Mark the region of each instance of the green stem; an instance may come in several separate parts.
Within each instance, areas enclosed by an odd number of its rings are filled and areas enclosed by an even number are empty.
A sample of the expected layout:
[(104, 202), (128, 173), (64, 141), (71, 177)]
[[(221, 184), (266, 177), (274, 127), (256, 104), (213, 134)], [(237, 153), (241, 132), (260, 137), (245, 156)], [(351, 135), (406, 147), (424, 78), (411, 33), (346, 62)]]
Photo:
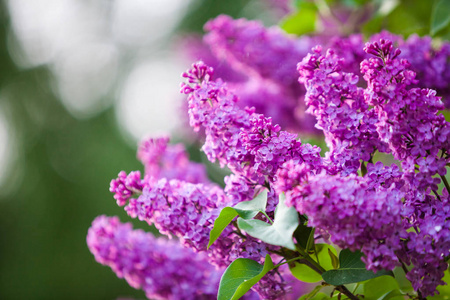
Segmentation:
[[(300, 248), (298, 248), (298, 250), (301, 254), (302, 255), (304, 260), (303, 263), (310, 267), (310, 268), (316, 272), (321, 275), (326, 271), (323, 267), (311, 258), (308, 253), (307, 253)], [(336, 286), (336, 290), (337, 290), (347, 296), (349, 299), (354, 300), (359, 300), (359, 298), (351, 293), (344, 285), (339, 285), (341, 286)]]
[(363, 178), (367, 173), (367, 169), (365, 164), (363, 160), (361, 163), (361, 174)]
[(283, 262), (281, 262), (273, 267), (273, 269), (275, 269), (282, 265), (287, 264), (291, 262), (303, 259), (302, 257), (298, 257), (296, 258), (290, 259)]
[(269, 221), (273, 226), (274, 223), (271, 219), (266, 213), (265, 211), (260, 211), (262, 214), (263, 212), (263, 214)]
[(441, 175), (440, 176), (448, 192), (450, 193), (450, 186), (445, 176)]
[(240, 229), (237, 224), (237, 221), (235, 220), (233, 221), (232, 222), (232, 223), (236, 230), (236, 234), (242, 237), (243, 239), (247, 239), (247, 236), (244, 235)]
[(355, 287), (352, 293), (355, 293), (358, 288), (360, 285), (360, 283), (357, 283), (355, 286)]

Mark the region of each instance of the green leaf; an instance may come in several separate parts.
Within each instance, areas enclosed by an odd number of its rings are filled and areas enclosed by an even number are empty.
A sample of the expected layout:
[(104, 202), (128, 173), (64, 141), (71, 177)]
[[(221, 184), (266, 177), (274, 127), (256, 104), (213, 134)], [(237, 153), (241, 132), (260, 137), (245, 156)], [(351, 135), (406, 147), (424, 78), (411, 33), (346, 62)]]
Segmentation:
[(397, 282), (393, 277), (389, 276), (382, 276), (375, 278), (368, 281), (363, 285), (364, 293), (365, 297), (369, 299), (379, 299), (385, 297), (390, 293), (395, 290), (399, 290), (399, 286)]
[(254, 217), (261, 211), (265, 211), (267, 203), (267, 190), (264, 190), (253, 199), (249, 201), (245, 201), (239, 203), (233, 207), (226, 207), (222, 209), (217, 219), (215, 220), (213, 228), (210, 232), (210, 237), (208, 245), (208, 249), (219, 237), (223, 231), (238, 214), (242, 218), (246, 219), (250, 219)]
[(365, 266), (364, 262), (362, 262), (361, 258), (363, 255), (360, 251), (353, 252), (347, 249), (343, 249), (340, 253), (339, 257), (341, 268), (365, 268)]
[(307, 226), (301, 222), (297, 228), (294, 232), (294, 236), (296, 240), (298, 245), (304, 249), (306, 249), (308, 240), (310, 236), (312, 229), (312, 228)]
[(307, 243), (305, 250), (308, 251), (312, 249), (314, 249), (315, 242), (315, 238), (314, 236), (315, 232), (315, 228), (312, 228), (312, 229), (308, 238)]
[[(424, 35), (429, 34), (431, 21), (432, 10), (433, 6), (429, 4), (432, 1), (416, 0), (410, 0), (394, 1), (386, 0), (380, 1), (377, 2), (381, 3), (380, 9), (373, 18), (369, 18), (368, 22), (364, 24), (362, 30), (365, 35), (369, 36), (384, 29), (396, 34), (400, 34), (406, 37), (413, 33), (420, 35)], [(393, 6), (392, 4), (397, 4)]]
[(242, 218), (238, 218), (238, 227), (249, 235), (271, 245), (281, 246), (296, 251), (292, 236), (299, 223), (298, 214), (294, 207), (287, 207), (285, 204), (285, 198), (283, 194), (280, 197), (279, 202), (275, 211), (275, 218), (272, 225), (260, 220), (254, 219), (250, 220), (246, 220)]
[(340, 267), (341, 268), (327, 271), (322, 274), (323, 279), (328, 283), (334, 285), (340, 285), (359, 282), (378, 277), (384, 275), (389, 275), (393, 276), (393, 272), (382, 270), (376, 273), (366, 270), (364, 263), (361, 261), (362, 253), (358, 251), (352, 252), (347, 249), (343, 249), (339, 255)]
[(309, 293), (304, 295), (297, 300), (321, 300), (330, 298), (326, 295), (326, 294), (318, 292), (324, 287), (322, 285), (318, 285)]
[(398, 289), (394, 290), (393, 290), (389, 292), (388, 292), (377, 299), (378, 300), (390, 300), (388, 299), (397, 300), (404, 300), (404, 294)]
[[(234, 206), (234, 207), (242, 218), (252, 218), (258, 213), (256, 212), (265, 211), (267, 203), (267, 197), (268, 193), (267, 189), (265, 189), (260, 193), (253, 199), (249, 201), (245, 201), (241, 202)], [(245, 217), (247, 216), (245, 214), (250, 212), (252, 213), (255, 212), (257, 213), (251, 217), (249, 216)]]
[(314, 283), (322, 281), (322, 276), (318, 273), (305, 264), (304, 264), (296, 262), (289, 265), (290, 270), (293, 276), (299, 280), (303, 282), (312, 283)]
[(441, 285), (437, 287), (437, 291), (438, 290), (440, 294), (439, 295), (427, 297), (427, 299), (438, 300), (450, 299), (450, 273), (449, 268), (445, 273), (444, 277), (441, 279), (448, 284), (446, 285)]
[(438, 32), (446, 27), (450, 22), (450, 1), (446, 0), (439, 0), (434, 5), (431, 17), (431, 24), (430, 31), (431, 35), (435, 35)]
[[(323, 280), (321, 275), (315, 271), (305, 264), (295, 262), (289, 265), (291, 273), (295, 277), (301, 281), (305, 282), (312, 283), (318, 282)], [(326, 244), (316, 244), (317, 259), (314, 254), (311, 254), (311, 258), (315, 261), (319, 263), (325, 270), (329, 270), (333, 269), (332, 259), (329, 254), (329, 251), (335, 255), (337, 255), (337, 251), (333, 246)]]
[(401, 267), (397, 267), (393, 270), (394, 276), (399, 286), (401, 291), (406, 293), (411, 292), (415, 291), (414, 290), (411, 283), (406, 277), (406, 275), (404, 271)]
[(336, 252), (334, 252), (329, 249), (328, 248), (328, 253), (332, 263), (333, 268), (336, 269), (339, 267), (339, 260), (335, 253)]
[(265, 263), (262, 265), (251, 259), (241, 258), (237, 259), (230, 264), (222, 276), (219, 287), (217, 299), (220, 300), (233, 300), (238, 299), (241, 297), (266, 274), (274, 268), (274, 266), (271, 257), (267, 254), (265, 258)]
[(315, 25), (317, 17), (317, 7), (313, 3), (302, 1), (298, 1), (297, 8), (298, 6), (298, 11), (288, 16), (281, 21), (280, 26), (285, 32), (292, 34), (301, 35), (315, 31)]

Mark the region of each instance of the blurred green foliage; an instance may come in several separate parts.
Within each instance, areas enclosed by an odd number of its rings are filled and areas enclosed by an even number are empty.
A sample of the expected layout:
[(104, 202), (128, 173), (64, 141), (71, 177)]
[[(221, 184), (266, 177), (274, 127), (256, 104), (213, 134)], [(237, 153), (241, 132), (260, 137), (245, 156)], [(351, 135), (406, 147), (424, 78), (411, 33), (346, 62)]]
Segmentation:
[(286, 32), (299, 35), (320, 31), (324, 29), (319, 27), (317, 20), (324, 19), (328, 19), (328, 21), (334, 21), (335, 28), (342, 34), (347, 34), (361, 32), (368, 36), (382, 30), (387, 30), (393, 33), (400, 34), (404, 36), (408, 36), (414, 33), (421, 35), (430, 35), (448, 40), (450, 39), (450, 1), (446, 0), (432, 0), (428, 1), (418, 0), (311, 0), (293, 0), (296, 11), (284, 19), (280, 24)]

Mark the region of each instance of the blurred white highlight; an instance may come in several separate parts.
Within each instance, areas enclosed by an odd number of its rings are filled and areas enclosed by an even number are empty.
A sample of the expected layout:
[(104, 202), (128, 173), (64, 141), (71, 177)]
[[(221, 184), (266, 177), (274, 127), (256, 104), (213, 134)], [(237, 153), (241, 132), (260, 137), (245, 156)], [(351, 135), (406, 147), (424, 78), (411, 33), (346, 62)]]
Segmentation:
[(179, 92), (181, 79), (179, 66), (171, 56), (167, 54), (159, 54), (146, 61), (138, 62), (135, 67), (130, 73), (126, 81), (120, 97), (117, 109), (117, 115), (120, 123), (138, 140), (147, 135), (157, 135), (163, 133), (168, 133), (176, 128), (180, 125), (179, 106), (180, 108), (181, 97)]
[[(151, 131), (169, 131), (175, 128), (177, 106), (174, 102), (178, 97), (179, 74), (184, 68), (175, 68), (174, 55), (166, 54), (154, 57), (154, 53), (162, 53), (168, 45), (169, 35), (178, 23), (190, 1), (186, 0), (103, 0), (91, 1), (69, 0), (9, 0), (9, 7), (14, 38), (10, 40), (10, 49), (17, 64), (25, 68), (35, 67), (44, 64), (48, 64), (55, 75), (55, 92), (70, 113), (78, 118), (91, 117), (110, 106), (116, 96), (120, 98), (117, 114), (122, 126), (136, 138), (142, 136), (144, 130)], [(116, 91), (116, 86), (124, 86), (124, 91)], [(131, 70), (128, 74), (123, 74), (125, 70)]]

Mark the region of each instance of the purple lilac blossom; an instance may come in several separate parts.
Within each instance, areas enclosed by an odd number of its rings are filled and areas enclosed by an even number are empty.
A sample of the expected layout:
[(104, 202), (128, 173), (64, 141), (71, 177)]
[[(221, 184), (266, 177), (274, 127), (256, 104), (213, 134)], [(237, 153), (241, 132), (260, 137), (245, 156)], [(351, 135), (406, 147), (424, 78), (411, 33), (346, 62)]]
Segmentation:
[(295, 66), (299, 59), (306, 54), (311, 46), (312, 42), (307, 42), (307, 38), (301, 39), (297, 39), (284, 33), (280, 28), (274, 27), (267, 29), (258, 21), (250, 21), (243, 19), (233, 20), (230, 16), (221, 15), (205, 24), (205, 29), (208, 33), (204, 38), (205, 43), (211, 47), (213, 53), (218, 57), (222, 57), (236, 69), (241, 70), (247, 74), (254, 73), (264, 78), (270, 79), (286, 86), (296, 83), (295, 74)]
[(422, 201), (416, 201), (414, 204), (409, 201), (405, 203), (406, 207), (404, 211), (406, 227), (414, 228), (414, 231), (409, 231), (405, 245), (399, 256), (406, 264), (412, 264), (413, 268), (405, 275), (412, 283), (415, 290), (419, 290), (424, 297), (434, 295), (436, 291), (437, 286), (445, 284), (442, 280), (444, 273), (448, 268), (449, 264), (443, 260), (450, 256), (450, 225), (448, 221), (450, 217), (450, 199), (447, 191), (445, 189), (441, 196), (437, 197), (430, 195), (426, 195)]
[[(365, 51), (376, 57), (362, 62), (361, 69), (368, 84), (365, 94), (366, 100), (378, 114), (377, 130), (383, 140), (389, 144), (390, 149), (396, 158), (402, 161), (403, 174), (402, 179), (405, 183), (405, 198), (402, 213), (405, 230), (410, 229), (405, 237), (405, 243), (398, 255), (404, 263), (414, 265), (406, 275), (413, 285), (414, 289), (419, 291), (423, 297), (435, 295), (437, 286), (445, 283), (441, 280), (448, 265), (443, 259), (450, 254), (450, 232), (446, 223), (450, 217), (447, 186), (440, 197), (437, 193), (440, 179), (433, 176), (438, 175), (445, 180), (446, 165), (449, 161), (449, 123), (437, 112), (445, 107), (432, 89), (408, 88), (413, 85), (418, 85), (423, 82), (416, 80), (416, 73), (411, 70), (409, 62), (400, 58), (401, 51), (394, 48), (391, 41), (381, 39), (380, 41), (366, 44)], [(430, 196), (431, 190), (435, 194)]]
[[(146, 186), (138, 198), (131, 198), (125, 209), (130, 216), (145, 221), (150, 225), (154, 225), (161, 233), (170, 237), (174, 236), (180, 239), (181, 243), (198, 251), (206, 251), (207, 246), (209, 239), (209, 231), (213, 228), (214, 220), (218, 217), (221, 208), (225, 207), (228, 201), (220, 187), (214, 186), (209, 187), (201, 184), (193, 184), (174, 179), (170, 180), (163, 178), (155, 182)], [(230, 247), (231, 242), (227, 236), (231, 233), (231, 227), (224, 232), (223, 239), (214, 244), (208, 252), (213, 263), (222, 266), (229, 264), (224, 258), (229, 256), (226, 249)]]
[[(245, 184), (248, 186), (238, 198), (243, 199), (250, 194), (249, 190), (254, 190), (257, 185), (267, 185), (274, 180), (277, 169), (286, 161), (292, 159), (299, 163), (306, 162), (321, 165), (320, 148), (312, 146), (308, 144), (302, 145), (300, 141), (296, 139), (296, 135), (281, 130), (279, 125), (272, 123), (272, 119), (259, 114), (254, 113), (254, 109), (241, 109), (235, 104), (239, 98), (227, 89), (227, 85), (220, 80), (211, 80), (213, 69), (200, 62), (193, 65), (193, 68), (183, 75), (191, 85), (182, 85), (182, 92), (188, 95), (190, 123), (195, 130), (199, 130), (203, 125), (206, 136), (206, 141), (202, 148), (211, 162), (218, 160), (221, 166), (228, 166), (235, 175), (226, 181), (233, 186), (226, 189), (233, 191), (235, 187)], [(269, 206), (274, 204), (269, 201)], [(275, 196), (273, 201), (277, 201)]]
[(331, 241), (340, 247), (349, 249), (353, 251), (360, 250), (365, 254), (363, 260), (369, 270), (392, 269), (399, 264), (396, 252), (401, 249), (400, 237), (403, 233), (402, 222), (400, 214), (402, 207), (402, 193), (396, 187), (374, 190), (369, 189), (367, 179), (351, 174), (345, 177), (328, 175), (324, 170), (318, 174), (313, 174), (309, 169), (302, 166), (294, 169), (295, 177), (288, 173), (280, 174), (280, 182), (279, 189), (288, 191), (286, 195), (287, 204), (295, 207), (300, 213), (308, 215), (308, 225), (319, 229), (326, 230), (331, 236)]
[[(231, 226), (226, 227), (218, 240), (207, 250), (207, 246), (209, 239), (209, 233), (213, 227), (213, 223), (220, 213), (220, 209), (226, 205), (228, 200), (224, 195), (222, 190), (215, 186), (210, 188), (200, 184), (193, 184), (175, 180), (167, 180), (163, 178), (151, 186), (144, 188), (142, 195), (136, 199), (130, 199), (129, 203), (125, 208), (130, 216), (145, 221), (150, 225), (155, 225), (159, 232), (170, 237), (176, 236), (184, 246), (191, 248), (196, 252), (205, 253), (209, 262), (219, 268), (224, 268), (237, 258), (248, 258), (262, 263), (269, 249), (278, 249), (248, 236), (239, 236), (234, 233)], [(287, 284), (281, 277), (265, 276), (253, 289), (263, 299), (279, 299), (280, 295), (290, 292)], [(272, 290), (263, 287), (270, 286), (277, 288)]]
[(141, 178), (140, 171), (135, 171), (131, 172), (127, 175), (125, 171), (121, 171), (118, 175), (118, 179), (113, 179), (110, 184), (110, 192), (114, 193), (114, 199), (116, 199), (118, 205), (121, 206), (125, 205), (129, 199), (136, 195), (141, 193), (145, 183)]
[(448, 83), (450, 80), (450, 43), (447, 41), (441, 41), (439, 45), (434, 45), (432, 38), (428, 36), (420, 37), (414, 33), (405, 40), (401, 36), (384, 31), (379, 34), (374, 35), (368, 40), (371, 42), (376, 42), (382, 39), (391, 41), (397, 47), (401, 50), (400, 59), (407, 59), (411, 65), (412, 70), (416, 73), (416, 77), (421, 84), (414, 87), (425, 86), (437, 90), (439, 96), (442, 96), (447, 108), (450, 108), (450, 89)]
[[(359, 249), (366, 255), (363, 259), (368, 269), (377, 270), (381, 268), (391, 269), (400, 263), (412, 264), (412, 268), (406, 275), (416, 289), (424, 297), (435, 294), (437, 286), (445, 283), (441, 280), (448, 265), (443, 259), (450, 254), (450, 232), (446, 224), (450, 214), (447, 185), (440, 196), (438, 192), (438, 185), (446, 173), (446, 166), (449, 162), (449, 124), (439, 112), (444, 106), (433, 90), (412, 87), (420, 84), (408, 61), (400, 58), (401, 51), (394, 48), (392, 42), (382, 39), (378, 42), (366, 44), (365, 52), (376, 57), (362, 61), (361, 70), (367, 83), (367, 88), (363, 90), (363, 101), (359, 93), (359, 107), (373, 107), (369, 110), (352, 112), (371, 114), (372, 137), (376, 145), (371, 149), (383, 152), (391, 152), (402, 164), (402, 171), (395, 165), (388, 167), (379, 162), (372, 164), (370, 158), (365, 178), (360, 178), (353, 174), (346, 177), (340, 177), (356, 170), (342, 164), (340, 176), (329, 176), (337, 162), (332, 159), (327, 167), (328, 174), (323, 171), (319, 174), (308, 165), (299, 166), (289, 161), (279, 171), (275, 187), (278, 193), (285, 192), (287, 204), (295, 206), (300, 213), (305, 213), (309, 218), (309, 225), (327, 230), (331, 235), (331, 241), (343, 247), (355, 250)], [(340, 115), (335, 114), (330, 117), (326, 114), (350, 98), (346, 93), (334, 95), (333, 91), (348, 91), (349, 83), (338, 79), (348, 75), (339, 69), (344, 64), (330, 49), (325, 56), (319, 56), (322, 50), (316, 47), (299, 65), (300, 80), (306, 84), (308, 105), (313, 112), (323, 118), (317, 123), (323, 127), (326, 139), (341, 146), (346, 151), (353, 150), (353, 136), (339, 136)], [(345, 217), (330, 218), (331, 214)], [(357, 156), (355, 163), (364, 158)], [(327, 105), (333, 106), (327, 111)], [(347, 159), (345, 155), (339, 159)]]
[(138, 159), (141, 161), (145, 168), (145, 174), (150, 178), (158, 179), (160, 178), (177, 179), (193, 183), (210, 183), (207, 174), (205, 166), (199, 163), (191, 162), (185, 149), (184, 145), (180, 144), (172, 145), (168, 145), (169, 139), (168, 137), (160, 137), (158, 138), (147, 138), (140, 143), (137, 155)]
[[(378, 42), (366, 44), (365, 51), (375, 57), (362, 61), (361, 70), (368, 84), (365, 94), (366, 103), (373, 106), (378, 118), (376, 125), (378, 134), (383, 141), (387, 143), (395, 158), (402, 161), (402, 166), (405, 172), (405, 176), (412, 185), (420, 190), (425, 191), (429, 188), (436, 191), (438, 188), (439, 178), (432, 178), (436, 174), (443, 176), (447, 173), (445, 166), (449, 160), (446, 156), (449, 148), (450, 124), (446, 122), (443, 115), (438, 114), (439, 110), (444, 109), (444, 105), (434, 90), (417, 88), (408, 89), (409, 85), (418, 83), (408, 61), (398, 58), (401, 51), (393, 47), (392, 42), (382, 39)], [(419, 167), (420, 173), (416, 173), (416, 163)]]
[(155, 237), (150, 233), (146, 233), (141, 230), (133, 230), (130, 223), (121, 223), (117, 217), (98, 216), (93, 222), (87, 236), (87, 244), (98, 263), (109, 266), (119, 278), (123, 278), (134, 288), (144, 290), (148, 299), (171, 299), (175, 300), (182, 299), (216, 299), (221, 272), (208, 263), (205, 255), (194, 252), (190, 249), (183, 248), (177, 242)]
[[(275, 122), (281, 125), (285, 129), (303, 133), (318, 134), (313, 128), (314, 122), (312, 118), (304, 114), (305, 109), (303, 98), (305, 92), (303, 88), (295, 83), (296, 79), (295, 66), (313, 45), (320, 43), (325, 47), (334, 49), (335, 53), (344, 59), (340, 67), (346, 72), (359, 74), (359, 63), (369, 56), (362, 50), (364, 42), (362, 34), (354, 34), (347, 37), (331, 37), (319, 36), (312, 38), (305, 36), (295, 38), (286, 34), (277, 28), (264, 28), (262, 24), (256, 21), (248, 21), (244, 19), (234, 20), (227, 16), (220, 16), (205, 25), (206, 34), (204, 41), (209, 47), (220, 63), (210, 62), (208, 64), (221, 69), (229, 65), (235, 70), (235, 74), (245, 74), (248, 80), (231, 83), (229, 78), (219, 70), (218, 75), (230, 82), (229, 88), (241, 98), (239, 106), (255, 106), (257, 112), (269, 117), (273, 117)], [(369, 40), (375, 41), (381, 38), (391, 38), (404, 52), (400, 57), (410, 60), (413, 70), (418, 73), (418, 78), (427, 86), (438, 90), (438, 94), (446, 97), (450, 95), (450, 90), (447, 83), (450, 78), (450, 43), (444, 41), (439, 47), (433, 47), (430, 38), (420, 38), (412, 36), (406, 40), (399, 36), (385, 32), (380, 33)], [(203, 56), (194, 58), (203, 60)], [(446, 103), (450, 106), (450, 99)], [(358, 85), (363, 85), (362, 80)]]
[[(299, 59), (305, 55), (314, 44), (311, 38), (305, 37), (298, 39), (288, 35), (278, 28), (274, 27), (266, 29), (260, 22), (241, 19), (234, 20), (227, 16), (222, 15), (206, 23), (205, 28), (207, 34), (204, 38), (205, 44), (209, 46), (213, 54), (221, 61), (232, 67), (237, 73), (244, 74), (249, 78), (246, 82), (229, 83), (229, 89), (239, 96), (240, 100), (238, 104), (242, 109), (246, 106), (254, 106), (257, 112), (271, 117), (285, 129), (317, 134), (313, 127), (314, 123), (312, 118), (303, 114), (304, 108), (302, 97), (304, 93), (303, 88), (296, 83), (295, 66)], [(219, 69), (218, 76), (223, 77)]]
[[(183, 75), (190, 84), (182, 84), (182, 92), (188, 95), (190, 123), (194, 130), (203, 132), (206, 140), (203, 149), (209, 160), (230, 168), (233, 174), (225, 178), (225, 191), (207, 181), (204, 170), (186, 174), (198, 167), (189, 161), (182, 147), (168, 148), (167, 139), (153, 140), (143, 146), (138, 155), (146, 167), (145, 180), (141, 180), (139, 172), (121, 173), (110, 185), (119, 205), (125, 205), (129, 214), (156, 226), (163, 234), (179, 238), (184, 245), (204, 253), (212, 225), (221, 208), (251, 199), (263, 187), (270, 188), (267, 212), (272, 212), (277, 202), (277, 194), (286, 193), (286, 203), (309, 217), (308, 225), (317, 227), (318, 232), (330, 234), (330, 240), (341, 247), (364, 252), (363, 260), (369, 270), (392, 269), (401, 263), (413, 265), (406, 276), (423, 297), (435, 294), (448, 264), (442, 259), (450, 256), (450, 205), (447, 185), (440, 196), (438, 186), (449, 162), (450, 126), (438, 112), (445, 107), (434, 90), (418, 88), (423, 82), (419, 76), (444, 77), (446, 48), (430, 49), (428, 38), (423, 40), (424, 45), (415, 45), (396, 36), (396, 43), (407, 49), (405, 56), (416, 55), (414, 63), (423, 65), (417, 77), (410, 64), (389, 40), (367, 43), (363, 53), (357, 46), (363, 39), (358, 35), (345, 39), (336, 38), (329, 43), (338, 48), (323, 54), (317, 46), (299, 65), (300, 81), (306, 85), (308, 111), (317, 116), (319, 128), (323, 130), (330, 150), (323, 161), (319, 154), (321, 149), (300, 142), (295, 135), (283, 130), (272, 118), (257, 113), (240, 99), (239, 89), (246, 100), (263, 94), (263, 99), (289, 98), (290, 91), (302, 91), (291, 83), (289, 67), (276, 68), (276, 60), (290, 55), (287, 45), (293, 45), (294, 40), (254, 22), (235, 20), (221, 16), (209, 24), (209, 43), (218, 42), (215, 54), (230, 62), (234, 69), (248, 73), (249, 81), (226, 84), (220, 79), (212, 80), (214, 69), (200, 62)], [(271, 246), (236, 232), (229, 226), (208, 253), (208, 261), (223, 268), (236, 258), (243, 257), (260, 261), (271, 250)], [(282, 278), (273, 274), (264, 278), (255, 289), (263, 299), (279, 299), (289, 290)], [(397, 165), (385, 166), (380, 162), (371, 163), (375, 151), (392, 153), (402, 164), (402, 171)], [(356, 74), (356, 63), (366, 57), (360, 67), (367, 83), (366, 89)], [(355, 176), (362, 161), (368, 162), (365, 177)], [(175, 165), (185, 166), (186, 171), (170, 173)], [(270, 106), (259, 107), (255, 101), (256, 110), (265, 110)], [(276, 115), (276, 106), (270, 114)]]
[[(238, 236), (230, 225), (223, 232), (220, 239), (213, 244), (207, 252), (207, 244), (209, 240), (209, 233), (222, 208), (231, 205), (229, 198), (225, 196), (223, 190), (213, 183), (192, 183), (177, 179), (170, 179), (158, 176), (174, 173), (165, 171), (175, 162), (179, 163), (180, 159), (175, 159), (182, 153), (182, 161), (187, 160), (185, 153), (176, 147), (167, 144), (168, 138), (161, 138), (157, 139), (150, 139), (143, 143), (138, 151), (138, 156), (146, 167), (145, 180), (140, 180), (140, 172), (131, 172), (129, 177), (133, 179), (132, 183), (137, 182), (141, 183), (139, 191), (135, 188), (130, 192), (129, 185), (119, 184), (126, 181), (127, 176), (125, 172), (121, 172), (118, 179), (112, 181), (111, 190), (121, 201), (117, 203), (122, 206), (126, 204), (125, 209), (130, 216), (145, 221), (150, 225), (154, 225), (160, 232), (170, 238), (175, 237), (179, 239), (182, 245), (195, 251), (205, 254), (209, 262), (219, 268), (224, 268), (237, 258), (248, 258), (262, 263), (269, 249), (278, 249), (246, 235)], [(263, 299), (276, 299), (289, 292), (288, 284), (280, 277), (266, 276), (254, 288), (255, 292)], [(176, 175), (184, 177), (190, 172), (189, 168), (196, 167), (195, 164), (184, 162), (179, 168), (186, 167), (185, 174)], [(199, 71), (198, 76), (202, 77), (206, 74)], [(266, 287), (275, 287), (270, 290)]]
[(383, 152), (386, 147), (379, 139), (375, 124), (377, 120), (375, 112), (371, 110), (364, 100), (363, 89), (356, 86), (359, 80), (357, 75), (340, 71), (344, 60), (340, 58), (330, 48), (324, 55), (320, 46), (313, 48), (313, 53), (306, 56), (298, 65), (298, 70), (300, 74), (299, 82), (304, 84), (306, 88), (305, 100), (308, 107), (307, 111), (317, 118), (316, 127), (323, 130), (327, 144), (330, 150), (325, 156), (330, 162), (329, 173), (340, 173), (344, 176), (350, 173), (356, 173), (360, 166), (360, 160), (371, 161), (373, 153), (377, 150)]

